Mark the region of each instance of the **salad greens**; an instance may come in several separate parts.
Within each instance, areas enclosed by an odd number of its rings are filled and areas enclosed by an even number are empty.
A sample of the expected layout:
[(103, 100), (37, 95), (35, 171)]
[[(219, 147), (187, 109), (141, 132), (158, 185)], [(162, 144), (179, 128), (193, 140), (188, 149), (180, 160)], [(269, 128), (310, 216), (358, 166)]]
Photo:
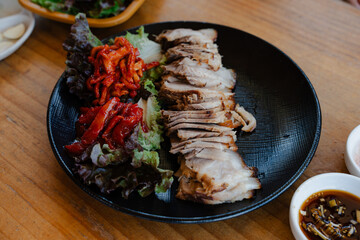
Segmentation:
[(137, 34), (133, 34), (129, 32), (125, 35), (125, 37), (134, 47), (138, 49), (140, 53), (139, 57), (143, 59), (145, 63), (148, 63), (156, 61), (159, 62), (162, 60), (163, 56), (161, 53), (161, 45), (153, 41), (149, 40), (148, 35), (150, 34), (145, 33), (143, 25), (137, 30)]
[(55, 11), (75, 15), (81, 12), (85, 12), (87, 17), (96, 18), (105, 18), (115, 16), (119, 14), (124, 11), (127, 6), (131, 3), (131, 0), (31, 0), (32, 2), (37, 4), (49, 10), (54, 12)]
[(66, 68), (64, 76), (67, 84), (71, 93), (76, 95), (81, 99), (89, 99), (91, 96), (91, 92), (86, 89), (86, 80), (90, 77), (93, 72), (93, 66), (88, 62), (88, 57), (92, 48), (98, 46), (102, 45), (102, 43), (90, 30), (85, 14), (81, 13), (75, 17), (75, 23), (71, 27), (71, 31), (70, 35), (63, 44), (63, 47), (67, 52)]
[(142, 128), (139, 128), (138, 137), (138, 142), (143, 149), (143, 151), (134, 150), (134, 156), (132, 162), (135, 166), (141, 163), (149, 164), (157, 168), (160, 173), (162, 178), (161, 183), (156, 184), (155, 193), (165, 192), (170, 187), (173, 181), (173, 177), (172, 176), (173, 172), (169, 170), (165, 170), (158, 168), (159, 162), (159, 156), (156, 150), (160, 150), (161, 146), (160, 145), (163, 140), (162, 133), (163, 135), (163, 127), (160, 123), (161, 117), (161, 109), (159, 104), (157, 100), (157, 95), (158, 93), (153, 82), (152, 83), (151, 78), (147, 78), (144, 75), (143, 82), (146, 90), (151, 93), (147, 100), (141, 99), (139, 100), (138, 104), (144, 111), (143, 119), (146, 124), (148, 128), (148, 132), (144, 132)]
[[(160, 78), (162, 71), (161, 67), (155, 67), (143, 73), (141, 81), (142, 87), (149, 93), (145, 100), (141, 98), (138, 104), (143, 110), (143, 120), (148, 128), (143, 130), (142, 126), (138, 125), (126, 140), (124, 146), (116, 149), (110, 149), (110, 147), (102, 142), (97, 142), (90, 146), (79, 156), (75, 157), (76, 166), (74, 170), (83, 180), (88, 185), (94, 184), (98, 186), (101, 192), (106, 193), (119, 189), (124, 198), (128, 198), (133, 191), (137, 191), (143, 198), (155, 191), (157, 193), (166, 192), (170, 187), (173, 181), (173, 172), (159, 168), (160, 161), (158, 151), (163, 140), (162, 136), (163, 130), (161, 123), (161, 116), (160, 107), (157, 97), (158, 92), (155, 87), (156, 83)], [(103, 44), (98, 38), (91, 33), (84, 13), (76, 15), (76, 22), (71, 28), (71, 32), (70, 36), (63, 44), (64, 49), (68, 52), (66, 63), (67, 67), (65, 73), (65, 78), (70, 91), (81, 99), (88, 100), (92, 97), (86, 86), (86, 81), (94, 71), (92, 65), (87, 61), (92, 48)], [(164, 61), (164, 57), (161, 53), (160, 45), (148, 39), (148, 34), (145, 33), (143, 26), (135, 34), (127, 33), (125, 37), (140, 51), (140, 57), (149, 61)], [(52, 1), (58, 3), (60, 1)]]

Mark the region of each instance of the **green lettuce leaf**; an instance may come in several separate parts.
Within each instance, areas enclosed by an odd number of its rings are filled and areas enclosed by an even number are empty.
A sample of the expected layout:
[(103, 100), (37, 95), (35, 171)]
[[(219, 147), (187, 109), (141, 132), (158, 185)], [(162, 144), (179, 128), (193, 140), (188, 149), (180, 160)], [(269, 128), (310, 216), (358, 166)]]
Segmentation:
[(174, 171), (166, 170), (165, 170), (158, 168), (159, 173), (160, 172), (162, 180), (161, 183), (157, 183), (155, 187), (155, 192), (158, 193), (163, 193), (167, 191), (171, 186), (173, 181), (173, 176), (172, 178), (173, 172)]
[(142, 164), (143, 163), (153, 166), (155, 168), (157, 168), (159, 164), (159, 156), (157, 151), (150, 151), (146, 150), (140, 151), (137, 149), (135, 149), (134, 152), (134, 156), (132, 161), (132, 165), (135, 167), (140, 167)]
[(153, 95), (157, 95), (158, 93), (158, 91), (157, 91), (153, 82), (154, 81), (152, 81), (148, 79), (144, 82), (144, 88)]
[(109, 148), (108, 144), (103, 144), (102, 146), (100, 145), (102, 144), (98, 143), (93, 146), (90, 156), (93, 164), (99, 167), (104, 167), (110, 164), (121, 163), (126, 159), (122, 150), (123, 149), (117, 149), (113, 150)]
[(146, 64), (147, 63), (148, 63), (156, 61), (160, 61), (163, 59), (163, 55), (161, 53), (161, 45), (153, 41), (149, 40), (148, 35), (144, 30), (144, 29), (143, 25), (137, 30), (137, 34), (133, 34), (129, 32), (125, 35), (125, 37), (133, 46), (139, 50), (140, 54), (140, 58), (142, 58)]
[(158, 66), (150, 69), (145, 72), (144, 73), (144, 77), (143, 75), (142, 81), (150, 80), (150, 81), (154, 82), (158, 81), (158, 78), (159, 80), (163, 72), (163, 70), (161, 66)]
[[(154, 150), (160, 150), (160, 145), (163, 140), (162, 133), (163, 135), (163, 126), (159, 124), (161, 116), (160, 106), (155, 95), (149, 97), (147, 101), (143, 100), (141, 105), (138, 105), (144, 109), (144, 114), (143, 118), (149, 130), (148, 132), (144, 132), (141, 127), (139, 130), (138, 137), (138, 141), (141, 146), (144, 149), (149, 151)], [(146, 104), (142, 103), (146, 101)]]
[(67, 55), (65, 75), (66, 82), (70, 92), (76, 95), (81, 99), (89, 100), (93, 94), (89, 91), (88, 91), (85, 84), (87, 80), (93, 72), (93, 67), (88, 61), (88, 57), (92, 48), (103, 44), (96, 36), (94, 36), (90, 30), (88, 23), (86, 19), (85, 14), (78, 14), (75, 19), (77, 21), (71, 27), (71, 31), (70, 35), (63, 44), (63, 48), (67, 51)]

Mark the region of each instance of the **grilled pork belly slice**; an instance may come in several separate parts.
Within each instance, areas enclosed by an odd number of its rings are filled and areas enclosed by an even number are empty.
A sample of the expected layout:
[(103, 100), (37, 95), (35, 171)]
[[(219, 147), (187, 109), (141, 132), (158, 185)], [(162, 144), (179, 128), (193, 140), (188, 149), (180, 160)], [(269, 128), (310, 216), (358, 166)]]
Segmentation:
[(189, 129), (204, 130), (222, 133), (223, 132), (233, 131), (232, 130), (232, 128), (221, 126), (214, 124), (202, 124), (184, 123), (180, 123), (182, 124), (177, 124), (177, 125), (167, 129), (167, 134), (168, 136), (172, 133), (178, 130), (183, 129)]
[(234, 141), (236, 141), (236, 132), (231, 130), (230, 131), (218, 132), (212, 132), (201, 130), (185, 129), (181, 129), (177, 131), (177, 137), (181, 139), (183, 141), (191, 139), (205, 138), (212, 137), (216, 137), (229, 136), (233, 137)]
[(177, 29), (171, 30), (166, 30), (164, 31), (156, 37), (156, 41), (160, 43), (164, 49), (167, 49), (168, 47), (177, 45), (181, 43), (197, 44), (202, 45), (207, 44), (211, 44), (216, 40), (217, 36), (217, 31), (213, 29), (206, 29), (196, 30), (181, 28)]
[(222, 68), (221, 56), (218, 52), (217, 45), (213, 43), (211, 47), (209, 43), (206, 49), (204, 46), (198, 45), (181, 44), (169, 49), (168, 49), (165, 55), (166, 57), (168, 62), (170, 62), (183, 58), (189, 58), (196, 61), (207, 64), (209, 68), (215, 71), (219, 70), (221, 66)]
[(226, 68), (222, 67), (216, 72), (208, 69), (208, 64), (201, 63), (192, 60), (188, 58), (184, 58), (164, 66), (163, 68), (165, 74), (171, 74), (180, 79), (184, 79), (190, 84), (194, 86), (201, 87), (205, 87), (209, 89), (220, 89), (218, 90), (227, 89), (233, 89), (235, 85), (236, 81), (236, 76), (234, 71)]

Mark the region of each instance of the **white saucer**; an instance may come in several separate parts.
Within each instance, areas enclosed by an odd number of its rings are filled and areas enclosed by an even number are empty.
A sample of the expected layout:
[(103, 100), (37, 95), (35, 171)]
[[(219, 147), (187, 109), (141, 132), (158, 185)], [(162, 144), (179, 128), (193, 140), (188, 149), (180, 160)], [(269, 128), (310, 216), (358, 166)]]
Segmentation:
[(0, 61), (4, 59), (16, 51), (28, 38), (34, 29), (35, 21), (33, 14), (26, 10), (23, 10), (19, 9), (19, 12), (16, 14), (0, 18), (0, 32), (2, 32), (7, 29), (18, 24), (23, 23), (25, 24), (26, 30), (22, 37), (19, 39), (5, 51), (0, 52)]

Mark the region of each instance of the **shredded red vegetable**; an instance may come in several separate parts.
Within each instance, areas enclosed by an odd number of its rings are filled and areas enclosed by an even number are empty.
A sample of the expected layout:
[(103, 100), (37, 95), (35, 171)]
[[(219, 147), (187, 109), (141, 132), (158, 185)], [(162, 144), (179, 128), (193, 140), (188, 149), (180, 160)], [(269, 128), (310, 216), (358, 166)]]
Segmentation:
[(79, 118), (77, 123), (84, 129), (81, 140), (70, 145), (66, 145), (65, 148), (68, 152), (74, 155), (79, 155), (84, 152), (85, 149), (97, 141), (105, 141), (112, 150), (118, 146), (123, 146), (127, 137), (131, 134), (132, 131), (140, 122), (144, 129), (147, 129), (142, 120), (143, 114), (143, 110), (136, 104), (120, 102), (119, 98), (114, 97), (102, 106), (81, 109), (82, 113)]
[(143, 72), (151, 68), (159, 65), (158, 61), (146, 65), (143, 60), (139, 57), (139, 53), (125, 37), (117, 37), (114, 41), (114, 45), (106, 45), (95, 47), (93, 48), (89, 57), (89, 61), (94, 67), (94, 74), (87, 79), (86, 84), (87, 88), (93, 92), (96, 99), (93, 101), (93, 105), (102, 105), (112, 97), (120, 97), (128, 94), (132, 98), (137, 95), (137, 91), (140, 87), (140, 79), (143, 75)]

